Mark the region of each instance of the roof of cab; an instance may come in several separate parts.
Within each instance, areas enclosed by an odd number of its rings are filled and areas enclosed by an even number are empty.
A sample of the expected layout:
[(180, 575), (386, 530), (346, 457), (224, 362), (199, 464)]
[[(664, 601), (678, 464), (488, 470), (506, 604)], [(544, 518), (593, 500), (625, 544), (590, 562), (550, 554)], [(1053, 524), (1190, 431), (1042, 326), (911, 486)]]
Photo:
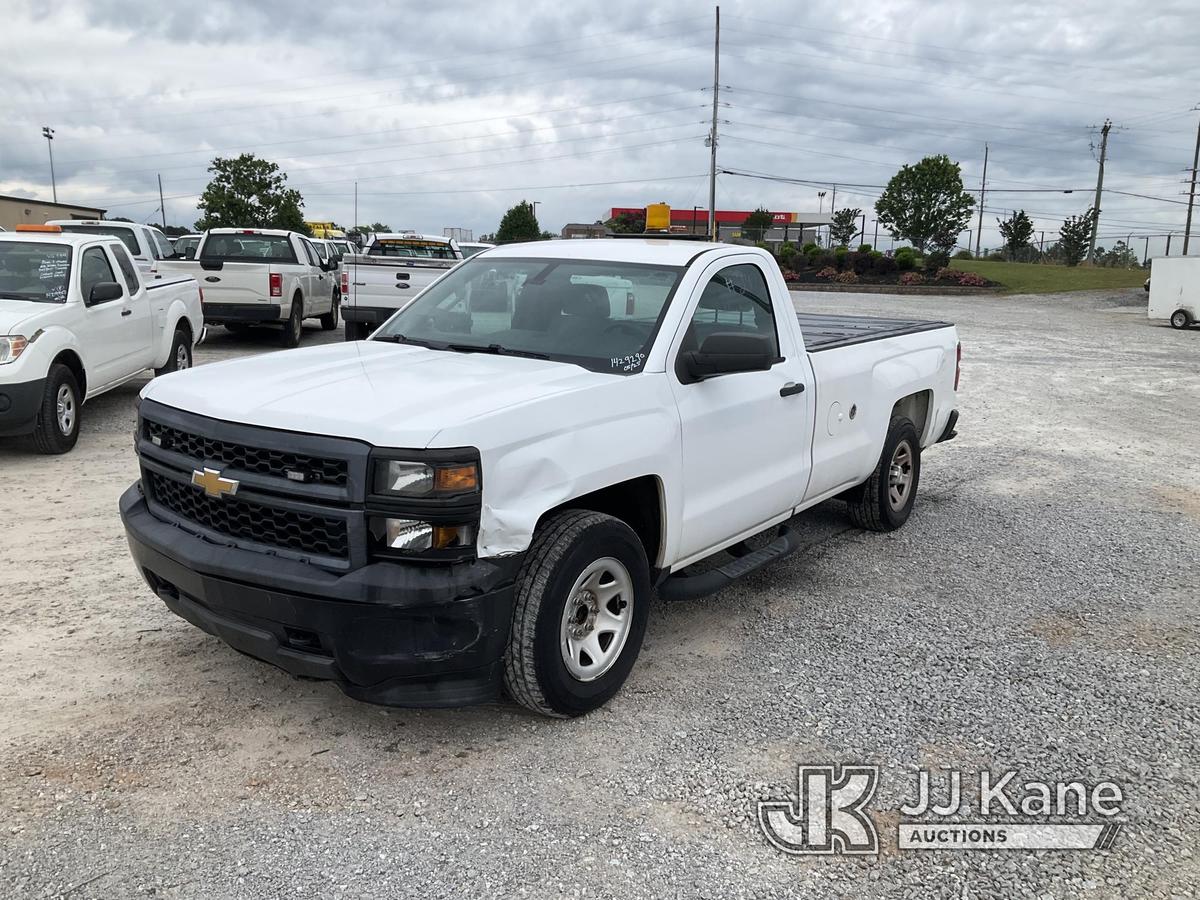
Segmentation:
[(761, 254), (765, 252), (754, 247), (668, 238), (639, 237), (635, 238), (607, 238), (545, 241), (502, 245), (482, 252), (472, 259), (510, 257), (572, 259), (684, 266), (703, 253), (718, 250)]
[(243, 228), (222, 227), (210, 229), (205, 233), (214, 234), (257, 234), (271, 236), (283, 236), (294, 234), (301, 236), (299, 232), (295, 232), (284, 229), (258, 228)]
[(0, 240), (8, 242), (26, 241), (61, 244), (76, 246), (86, 244), (115, 242), (121, 243), (119, 238), (113, 235), (80, 233), (7, 231), (0, 233)]
[(450, 244), (452, 238), (441, 235), (429, 235), (412, 232), (397, 232), (393, 233), (377, 233), (372, 236), (374, 240), (416, 240)]

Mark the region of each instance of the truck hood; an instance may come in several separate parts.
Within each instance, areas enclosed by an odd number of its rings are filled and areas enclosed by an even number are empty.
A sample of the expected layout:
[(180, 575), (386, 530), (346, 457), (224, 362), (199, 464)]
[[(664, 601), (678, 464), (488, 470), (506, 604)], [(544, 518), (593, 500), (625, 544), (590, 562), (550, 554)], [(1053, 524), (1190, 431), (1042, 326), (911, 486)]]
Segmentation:
[(28, 338), (40, 327), (42, 321), (50, 319), (53, 312), (62, 309), (61, 304), (55, 304), (0, 298), (0, 335), (20, 334)]
[(207, 365), (151, 381), (142, 391), (142, 397), (168, 406), (222, 420), (299, 432), (356, 438), (377, 446), (423, 448), (431, 445), (440, 431), (492, 413), (564, 393), (611, 382), (615, 377), (592, 372), (570, 364), (478, 353), (458, 353), (373, 341), (359, 341), (279, 352)]

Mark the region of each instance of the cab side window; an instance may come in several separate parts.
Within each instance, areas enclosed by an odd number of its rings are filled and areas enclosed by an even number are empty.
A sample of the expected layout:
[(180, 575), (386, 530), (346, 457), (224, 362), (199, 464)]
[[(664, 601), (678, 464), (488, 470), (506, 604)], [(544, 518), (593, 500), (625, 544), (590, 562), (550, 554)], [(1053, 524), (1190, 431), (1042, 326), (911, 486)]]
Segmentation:
[(776, 325), (768, 287), (761, 269), (753, 264), (741, 264), (728, 267), (717, 272), (704, 288), (682, 345), (683, 350), (698, 350), (708, 336), (715, 333), (742, 333), (763, 335), (769, 338), (774, 356), (780, 357)]
[(320, 260), (312, 244), (307, 241), (302, 241), (303, 246), (309, 262), (313, 267), (319, 267), (320, 263)]
[(91, 305), (90, 297), (93, 288), (100, 283), (109, 282), (116, 282), (116, 278), (103, 250), (97, 246), (85, 250), (81, 256), (80, 271), (80, 287), (85, 303)]
[(139, 286), (137, 271), (124, 246), (113, 245), (111, 249), (121, 271), (125, 282), (131, 295), (137, 293)]

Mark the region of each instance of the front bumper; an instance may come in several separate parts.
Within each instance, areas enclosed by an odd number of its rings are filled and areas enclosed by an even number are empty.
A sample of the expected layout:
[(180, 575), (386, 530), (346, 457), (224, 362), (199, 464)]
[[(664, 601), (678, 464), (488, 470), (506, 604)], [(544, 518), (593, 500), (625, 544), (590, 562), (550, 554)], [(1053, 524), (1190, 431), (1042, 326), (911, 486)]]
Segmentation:
[(342, 305), (341, 310), (342, 319), (349, 322), (364, 323), (374, 326), (382, 323), (395, 314), (399, 310), (392, 308), (370, 307), (351, 305)]
[(245, 304), (204, 302), (202, 306), (205, 324), (223, 324), (227, 322), (275, 322), (284, 318), (281, 305), (277, 303), (257, 303)]
[(137, 483), (121, 496), (120, 509), (134, 561), (152, 589), (175, 613), (242, 652), (300, 676), (334, 681), (349, 697), (384, 705), (433, 707), (466, 705), (495, 699), (499, 693), (502, 654), (508, 638), (518, 557), (434, 567), (377, 561), (340, 575), (305, 563), (212, 543), (152, 515)]
[(43, 399), (45, 388), (45, 378), (26, 382), (11, 384), (0, 384), (0, 437), (5, 437), (29, 434), (35, 430), (38, 412)]

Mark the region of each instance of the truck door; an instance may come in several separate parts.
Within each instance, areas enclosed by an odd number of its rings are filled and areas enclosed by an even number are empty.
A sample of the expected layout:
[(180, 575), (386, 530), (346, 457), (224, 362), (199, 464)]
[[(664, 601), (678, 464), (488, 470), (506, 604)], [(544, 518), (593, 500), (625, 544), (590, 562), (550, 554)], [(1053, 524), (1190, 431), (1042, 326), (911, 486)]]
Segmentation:
[[(683, 510), (678, 558), (695, 558), (733, 536), (750, 532), (785, 517), (801, 500), (809, 474), (812, 427), (803, 394), (810, 374), (805, 356), (791, 344), (791, 331), (785, 331), (783, 345), (766, 275), (755, 256), (718, 260), (702, 276), (687, 313), (687, 325), (668, 358), (668, 371), (680, 415), (682, 438)], [(701, 349), (710, 334), (731, 332), (765, 335), (775, 344), (777, 361), (768, 370), (725, 374), (685, 384), (675, 366), (679, 352)], [(777, 313), (792, 315), (790, 308)]]
[(122, 315), (125, 326), (123, 337), (130, 352), (125, 361), (130, 373), (152, 366), (155, 356), (155, 327), (164, 328), (166, 310), (153, 310), (150, 293), (143, 285), (135, 265), (123, 246), (113, 244), (108, 247), (116, 262), (123, 282), (128, 290)]
[(301, 239), (308, 265), (307, 274), (303, 278), (305, 284), (306, 314), (310, 315), (319, 312), (327, 312), (331, 306), (332, 288), (331, 282), (326, 279), (331, 276), (321, 270), (321, 260), (317, 251), (310, 241)]
[[(84, 306), (84, 313), (80, 336), (89, 389), (99, 388), (128, 375), (126, 358), (132, 351), (132, 341), (128, 321), (133, 315), (127, 312), (128, 291), (123, 280), (115, 274), (112, 262), (101, 246), (85, 248), (80, 257), (79, 272), (79, 287)], [(102, 283), (116, 283), (122, 290), (122, 296), (112, 299), (91, 299), (93, 288)]]

